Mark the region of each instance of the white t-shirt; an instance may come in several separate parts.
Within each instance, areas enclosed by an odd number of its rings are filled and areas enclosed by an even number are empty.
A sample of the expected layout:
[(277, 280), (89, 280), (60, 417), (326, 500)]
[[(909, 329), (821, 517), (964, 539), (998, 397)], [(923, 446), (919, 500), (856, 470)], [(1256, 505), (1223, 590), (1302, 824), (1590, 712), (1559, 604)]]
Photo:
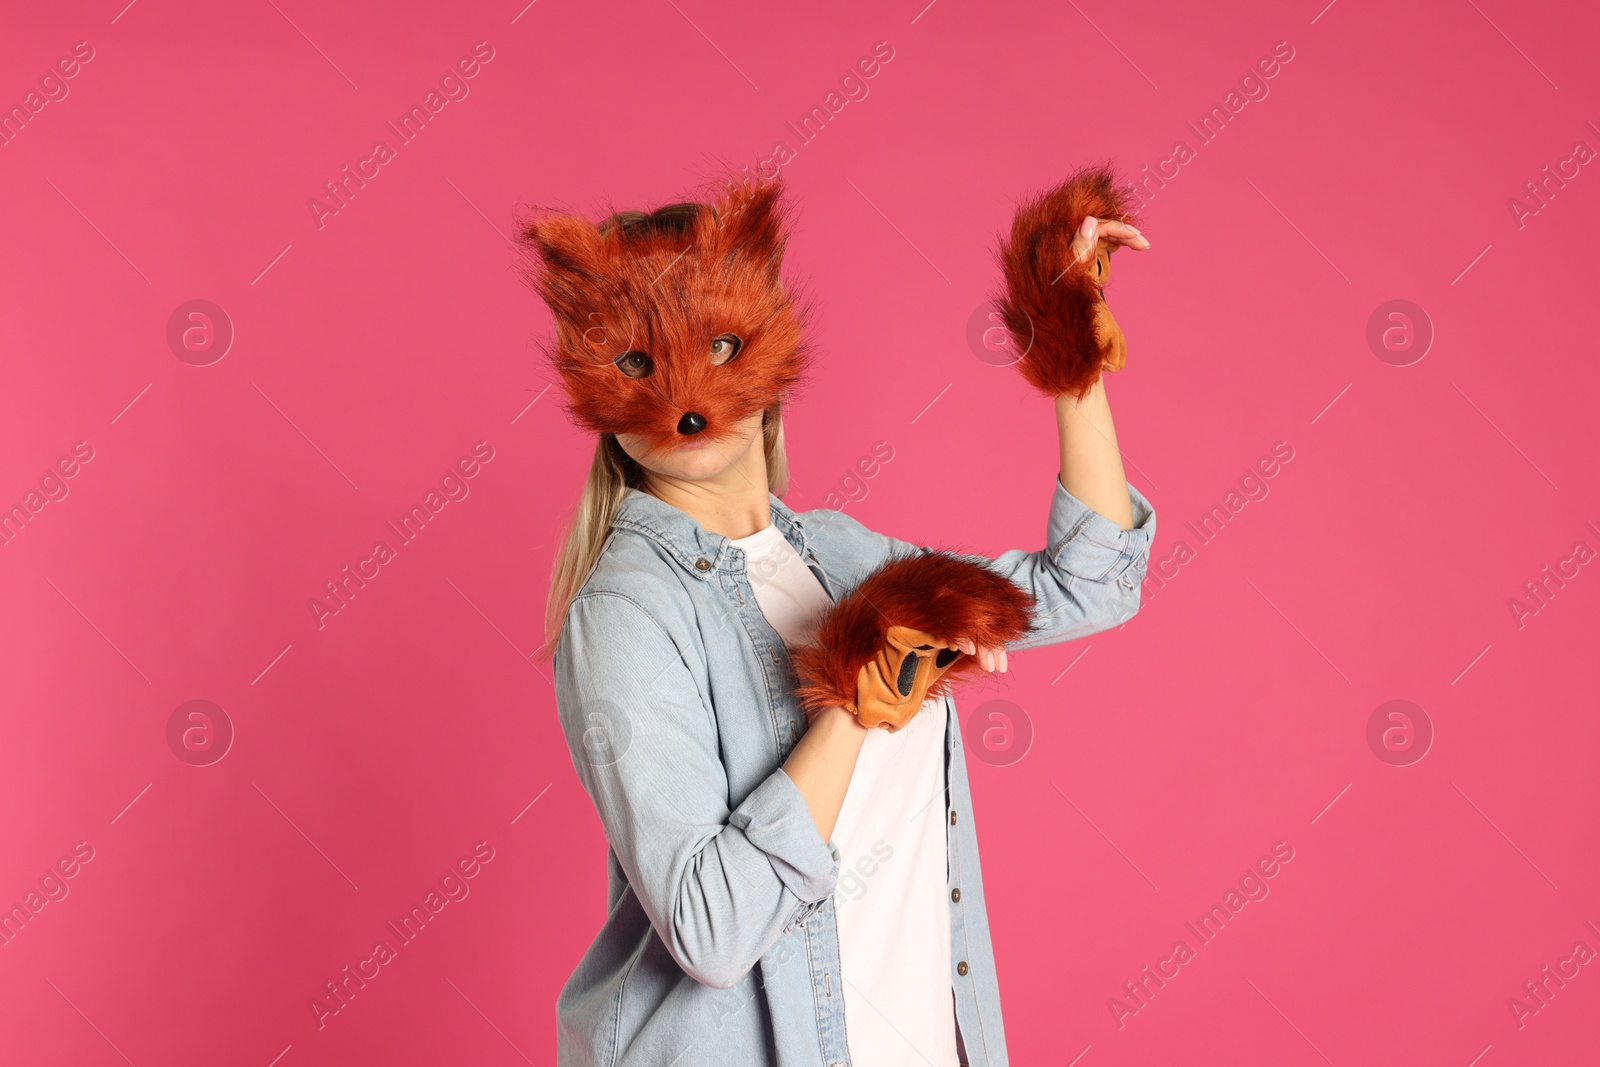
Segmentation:
[[(958, 1067), (952, 985), (944, 790), (946, 702), (930, 699), (900, 731), (871, 730), (864, 741), (832, 837), (841, 855), (841, 875), (833, 898), (837, 915), (848, 1048), (854, 1067), (894, 1067), (910, 1063)], [(831, 602), (824, 588), (774, 524), (749, 537), (731, 541), (746, 554), (746, 572), (761, 611), (788, 647), (806, 643)]]

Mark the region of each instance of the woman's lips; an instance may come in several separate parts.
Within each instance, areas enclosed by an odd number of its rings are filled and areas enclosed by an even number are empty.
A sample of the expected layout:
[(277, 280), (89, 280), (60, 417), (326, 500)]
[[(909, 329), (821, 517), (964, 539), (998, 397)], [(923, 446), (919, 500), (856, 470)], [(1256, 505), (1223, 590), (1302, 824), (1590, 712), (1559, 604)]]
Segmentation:
[(706, 447), (711, 442), (703, 437), (696, 436), (678, 445), (676, 449), (682, 451), (697, 450)]

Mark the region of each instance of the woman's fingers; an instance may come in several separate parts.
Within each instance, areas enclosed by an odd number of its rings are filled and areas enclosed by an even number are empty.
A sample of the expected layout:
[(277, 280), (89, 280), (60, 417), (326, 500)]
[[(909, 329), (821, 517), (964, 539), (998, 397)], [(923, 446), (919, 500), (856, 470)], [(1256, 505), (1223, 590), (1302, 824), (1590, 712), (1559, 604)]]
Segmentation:
[(1075, 263), (1081, 263), (1092, 256), (1099, 228), (1099, 220), (1092, 216), (1086, 216), (1075, 235), (1071, 244), (1071, 248)]
[(969, 638), (950, 639), (950, 644), (966, 655), (972, 656), (984, 671), (1005, 673), (1009, 669), (1004, 646), (979, 646)]
[(990, 672), (1005, 672), (1008, 666), (1003, 646), (978, 646), (976, 657), (983, 670)]
[(1100, 239), (1115, 242), (1139, 250), (1149, 249), (1150, 243), (1138, 229), (1130, 224), (1112, 220), (1104, 220), (1099, 223), (1098, 231)]
[(1088, 215), (1074, 237), (1071, 247), (1075, 263), (1081, 263), (1092, 257), (1097, 240), (1141, 250), (1147, 250), (1151, 245), (1138, 229), (1130, 224), (1114, 220), (1101, 220)]

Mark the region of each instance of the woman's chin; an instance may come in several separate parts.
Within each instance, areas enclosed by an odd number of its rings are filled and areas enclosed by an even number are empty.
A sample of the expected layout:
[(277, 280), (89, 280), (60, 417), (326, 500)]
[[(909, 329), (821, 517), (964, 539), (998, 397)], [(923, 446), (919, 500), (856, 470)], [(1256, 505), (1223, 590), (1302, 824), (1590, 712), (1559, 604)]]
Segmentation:
[(669, 465), (674, 476), (695, 481), (711, 479), (723, 474), (732, 464), (724, 445), (708, 442), (702, 446), (675, 450), (671, 456)]

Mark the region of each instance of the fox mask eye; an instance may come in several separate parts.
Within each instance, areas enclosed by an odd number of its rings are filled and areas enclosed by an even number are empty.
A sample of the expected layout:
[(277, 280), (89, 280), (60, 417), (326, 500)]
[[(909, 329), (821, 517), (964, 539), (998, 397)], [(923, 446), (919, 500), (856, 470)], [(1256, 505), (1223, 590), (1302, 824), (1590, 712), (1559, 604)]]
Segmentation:
[(727, 363), (736, 357), (742, 348), (742, 340), (733, 334), (724, 334), (712, 339), (710, 347), (712, 364), (720, 366)]
[(627, 377), (637, 379), (645, 378), (651, 374), (654, 366), (653, 361), (647, 354), (636, 350), (623, 353), (614, 360), (614, 365)]
[[(642, 351), (630, 350), (617, 357), (612, 363), (626, 376), (635, 379), (642, 379), (653, 373), (654, 365), (652, 358)], [(732, 334), (723, 334), (713, 339), (710, 344), (711, 363), (719, 367), (729, 362), (739, 354), (743, 344), (740, 338)]]

